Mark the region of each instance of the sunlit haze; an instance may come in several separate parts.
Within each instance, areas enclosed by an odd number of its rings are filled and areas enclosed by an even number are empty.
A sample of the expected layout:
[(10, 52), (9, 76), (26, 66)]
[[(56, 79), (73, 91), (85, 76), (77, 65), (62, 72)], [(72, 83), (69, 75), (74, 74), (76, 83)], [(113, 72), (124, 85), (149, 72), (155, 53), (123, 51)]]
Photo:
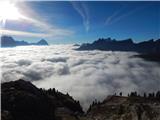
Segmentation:
[(21, 15), (22, 16), (19, 11), (18, 8), (14, 5), (15, 4), (8, 1), (1, 1), (0, 4), (0, 21), (4, 21), (8, 19), (9, 20), (16, 20), (20, 19)]

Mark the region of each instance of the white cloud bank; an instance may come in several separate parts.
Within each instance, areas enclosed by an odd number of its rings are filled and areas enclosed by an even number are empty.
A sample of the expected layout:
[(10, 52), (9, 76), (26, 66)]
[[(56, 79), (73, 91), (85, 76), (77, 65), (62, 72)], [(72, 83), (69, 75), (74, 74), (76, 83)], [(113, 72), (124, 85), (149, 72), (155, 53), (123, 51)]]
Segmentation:
[(95, 99), (101, 100), (105, 98), (107, 95), (117, 93), (121, 91), (125, 94), (131, 91), (135, 90), (141, 93), (145, 92), (149, 92), (156, 91), (160, 88), (160, 73), (159, 69), (160, 65), (156, 63), (144, 61), (143, 59), (130, 57), (136, 53), (134, 53), (103, 51), (78, 51), (72, 50), (74, 47), (70, 45), (55, 45), (51, 46), (37, 47), (33, 46), (10, 48), (1, 48), (1, 54), (2, 76), (1, 80), (4, 81), (16, 80), (20, 78), (27, 80), (32, 81), (32, 83), (39, 87), (48, 88), (55, 88), (63, 92), (67, 92), (75, 98), (80, 101), (85, 108)]

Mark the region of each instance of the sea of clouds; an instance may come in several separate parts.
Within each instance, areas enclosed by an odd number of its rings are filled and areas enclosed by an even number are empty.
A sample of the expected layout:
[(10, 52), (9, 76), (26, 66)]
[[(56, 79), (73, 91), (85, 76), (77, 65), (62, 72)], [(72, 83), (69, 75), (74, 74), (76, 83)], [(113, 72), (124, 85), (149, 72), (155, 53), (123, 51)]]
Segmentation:
[(92, 51), (77, 51), (73, 49), (76, 48), (72, 45), (54, 45), (50, 46), (32, 46), (9, 48), (1, 48), (0, 50), (1, 54), (0, 58), (1, 62), (1, 82), (16, 80), (20, 78), (30, 81), (38, 87), (47, 88), (55, 88), (64, 93), (68, 93), (76, 99), (80, 101), (84, 108), (86, 109), (91, 102), (96, 99), (99, 100), (103, 100), (108, 95), (121, 92), (122, 91), (125, 95), (131, 91), (138, 91), (139, 93), (156, 91), (160, 89), (160, 64), (143, 60), (143, 59), (136, 57), (132, 56), (138, 53), (124, 52), (100, 51), (96, 50)]

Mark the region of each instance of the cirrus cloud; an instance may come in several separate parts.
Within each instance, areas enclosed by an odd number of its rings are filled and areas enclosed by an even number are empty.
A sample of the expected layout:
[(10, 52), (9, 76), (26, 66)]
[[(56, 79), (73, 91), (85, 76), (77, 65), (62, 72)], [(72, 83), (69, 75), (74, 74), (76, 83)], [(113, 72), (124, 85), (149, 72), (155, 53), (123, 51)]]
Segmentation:
[(85, 28), (86, 31), (88, 32), (90, 28), (90, 24), (89, 11), (87, 4), (84, 2), (71, 2), (71, 3), (73, 7), (78, 13), (82, 18), (83, 20), (83, 24)]

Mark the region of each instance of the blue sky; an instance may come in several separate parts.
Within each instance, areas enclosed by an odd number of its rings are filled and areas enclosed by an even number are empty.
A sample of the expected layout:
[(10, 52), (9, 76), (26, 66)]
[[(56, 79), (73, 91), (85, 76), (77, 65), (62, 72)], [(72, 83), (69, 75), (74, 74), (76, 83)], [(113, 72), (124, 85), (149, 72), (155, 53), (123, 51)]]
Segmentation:
[(29, 42), (35, 42), (43, 38), (47, 40), (51, 44), (56, 44), (77, 43), (91, 42), (101, 37), (105, 38), (109, 37), (120, 40), (124, 39), (131, 38), (136, 42), (142, 41), (144, 40), (148, 40), (152, 38), (157, 39), (160, 34), (160, 2), (113, 2), (109, 2), (105, 1), (101, 2), (96, 1), (92, 2), (68, 2), (70, 1), (62, 2), (55, 2), (49, 1), (51, 2), (21, 2), (16, 4), (19, 10), (23, 15), (29, 18), (25, 20), (13, 21), (10, 20), (6, 21), (6, 25), (5, 28), (10, 30), (21, 31), (30, 33), (34, 33), (34, 35), (30, 34), (14, 35), (13, 33), (14, 38), (18, 40), (25, 40)]

